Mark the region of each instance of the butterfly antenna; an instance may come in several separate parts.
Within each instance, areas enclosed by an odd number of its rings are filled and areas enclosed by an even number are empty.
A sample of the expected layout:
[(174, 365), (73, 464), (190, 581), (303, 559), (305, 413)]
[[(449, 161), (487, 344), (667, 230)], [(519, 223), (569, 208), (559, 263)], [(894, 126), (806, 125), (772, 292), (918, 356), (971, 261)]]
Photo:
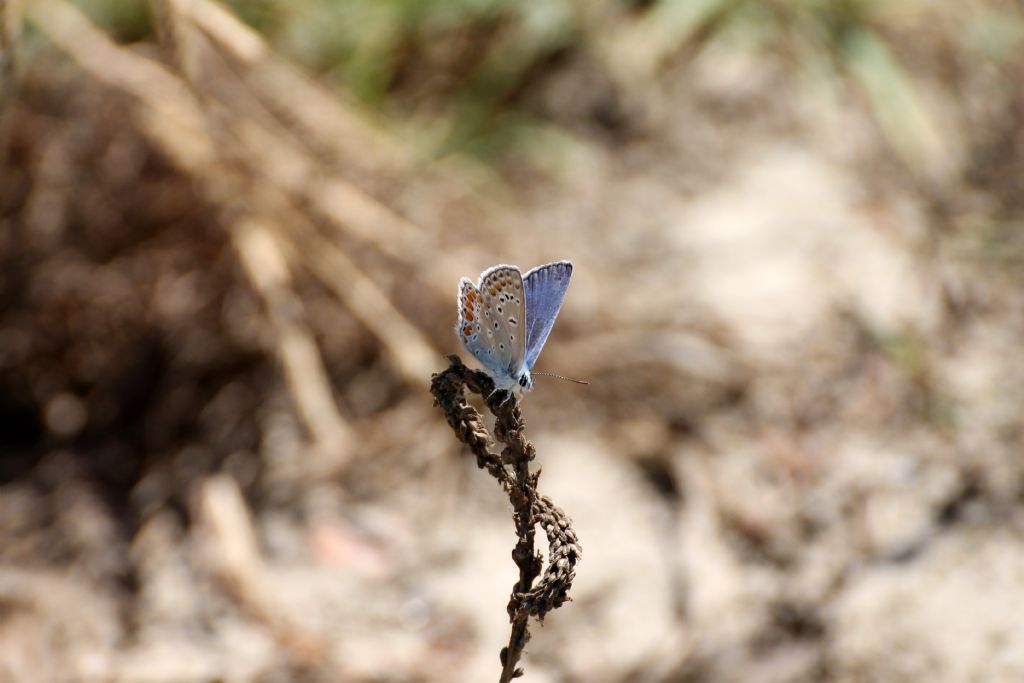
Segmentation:
[(531, 373), (534, 376), (544, 376), (551, 377), (563, 380), (572, 382), (583, 385), (589, 385), (589, 380), (585, 380), (570, 378), (562, 375), (551, 373), (539, 372), (535, 371)]

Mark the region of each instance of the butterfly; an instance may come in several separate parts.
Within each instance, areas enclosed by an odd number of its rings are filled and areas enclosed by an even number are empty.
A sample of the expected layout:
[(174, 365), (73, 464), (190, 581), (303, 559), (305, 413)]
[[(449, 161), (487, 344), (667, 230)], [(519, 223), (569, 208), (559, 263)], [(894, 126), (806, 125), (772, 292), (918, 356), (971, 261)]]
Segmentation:
[(458, 317), (456, 333), (468, 351), (486, 367), (494, 380), (497, 390), (529, 391), (533, 386), (531, 371), (551, 331), (567, 290), (573, 267), (571, 261), (557, 261), (532, 269), (523, 276), (518, 267), (510, 265), (496, 265), (482, 272), (476, 285), (466, 277), (460, 280), (458, 294)]

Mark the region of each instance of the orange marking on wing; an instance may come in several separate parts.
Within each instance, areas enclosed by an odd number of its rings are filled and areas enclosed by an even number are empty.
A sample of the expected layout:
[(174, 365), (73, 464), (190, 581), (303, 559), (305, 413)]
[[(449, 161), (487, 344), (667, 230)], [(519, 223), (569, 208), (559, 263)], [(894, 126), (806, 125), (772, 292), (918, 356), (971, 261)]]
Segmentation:
[(465, 316), (466, 320), (471, 322), (474, 320), (474, 316), (471, 310), (472, 309), (467, 309), (465, 313)]
[(493, 286), (489, 288), (489, 293), (490, 291), (491, 296), (496, 296), (496, 292), (497, 294), (495, 287), (494, 288)]

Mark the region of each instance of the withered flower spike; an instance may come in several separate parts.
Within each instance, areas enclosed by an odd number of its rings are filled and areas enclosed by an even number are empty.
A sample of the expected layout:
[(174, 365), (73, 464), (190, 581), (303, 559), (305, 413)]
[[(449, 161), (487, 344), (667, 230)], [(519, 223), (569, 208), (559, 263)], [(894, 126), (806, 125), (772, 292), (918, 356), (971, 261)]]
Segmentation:
[[(432, 376), (431, 392), (457, 437), (476, 457), (478, 466), (496, 478), (512, 503), (517, 539), (512, 556), (519, 569), (519, 579), (513, 588), (508, 607), (512, 628), (508, 646), (499, 653), (502, 667), (499, 683), (506, 683), (523, 675), (523, 670), (516, 666), (529, 639), (528, 619), (532, 616), (540, 620), (548, 613), (570, 599), (568, 595), (582, 551), (568, 516), (547, 497), (536, 492), (540, 472), (530, 473), (529, 464), (535, 456), (535, 448), (525, 437), (525, 424), (517, 401), (510, 392), (495, 391), (493, 380), (486, 374), (466, 367), (458, 356), (451, 354), (449, 368)], [(480, 395), (496, 419), (493, 440), (488, 432), (479, 412), (468, 404), (464, 389)], [(535, 527), (539, 523), (549, 542), (548, 565), (542, 570), (541, 556), (534, 548)], [(494, 439), (506, 445), (500, 455), (493, 451)]]

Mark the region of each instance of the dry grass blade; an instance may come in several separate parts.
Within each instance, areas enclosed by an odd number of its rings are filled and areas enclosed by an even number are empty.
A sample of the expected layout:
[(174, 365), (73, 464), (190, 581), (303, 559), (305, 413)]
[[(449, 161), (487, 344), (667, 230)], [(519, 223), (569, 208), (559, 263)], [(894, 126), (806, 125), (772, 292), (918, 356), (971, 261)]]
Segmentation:
[(926, 180), (937, 180), (955, 168), (953, 153), (934, 116), (904, 68), (883, 39), (870, 29), (864, 28), (852, 32), (845, 42), (845, 50), (842, 55), (845, 66), (860, 86), (881, 130), (900, 157), (914, 169), (926, 169)]
[(182, 43), (183, 39), (178, 22), (178, 13), (173, 0), (150, 0), (149, 4), (154, 21), (155, 29), (159, 39), (159, 43), (164, 52), (167, 59), (177, 73), (187, 75), (187, 69), (183, 59), (184, 47)]

